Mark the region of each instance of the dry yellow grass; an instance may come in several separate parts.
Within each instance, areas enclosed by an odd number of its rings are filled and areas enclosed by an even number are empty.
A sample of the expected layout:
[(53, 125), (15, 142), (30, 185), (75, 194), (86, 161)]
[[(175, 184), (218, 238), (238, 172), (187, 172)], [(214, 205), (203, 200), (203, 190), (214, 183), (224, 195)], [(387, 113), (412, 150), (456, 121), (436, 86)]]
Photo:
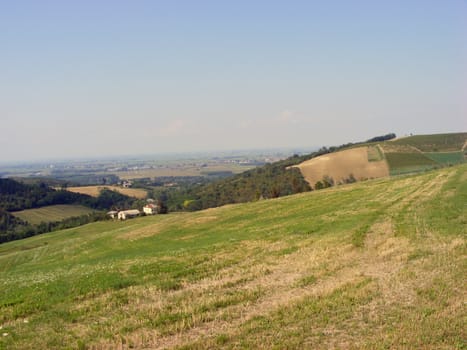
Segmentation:
[(98, 197), (100, 193), (104, 188), (121, 193), (128, 196), (140, 199), (144, 199), (147, 195), (146, 191), (142, 189), (124, 188), (116, 186), (82, 186), (78, 187), (68, 187), (67, 190), (72, 192), (79, 193), (95, 197)]
[(342, 182), (352, 174), (358, 180), (373, 178), (379, 178), (389, 176), (389, 168), (385, 160), (370, 162), (368, 160), (368, 147), (359, 147), (325, 155), (306, 161), (296, 166), (300, 169), (305, 179), (312, 187), (325, 176), (329, 176), (333, 178), (336, 183)]

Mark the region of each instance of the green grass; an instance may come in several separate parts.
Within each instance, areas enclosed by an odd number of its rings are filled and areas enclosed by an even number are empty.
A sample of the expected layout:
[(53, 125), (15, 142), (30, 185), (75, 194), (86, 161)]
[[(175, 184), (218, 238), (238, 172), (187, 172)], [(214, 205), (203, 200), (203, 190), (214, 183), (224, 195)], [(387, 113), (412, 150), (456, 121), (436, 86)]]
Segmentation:
[(465, 160), (463, 152), (440, 152), (436, 153), (425, 153), (426, 156), (436, 162), (441, 164), (450, 165), (458, 164), (464, 162)]
[(441, 152), (460, 151), (465, 143), (467, 139), (467, 133), (452, 133), (448, 134), (419, 135), (398, 139), (390, 142), (397, 145), (409, 145), (417, 148), (423, 152)]
[(371, 145), (373, 146), (368, 146), (368, 161), (371, 162), (375, 162), (380, 161), (385, 159), (385, 158), (383, 153), (378, 145)]
[(463, 153), (462, 148), (467, 140), (467, 133), (453, 133), (451, 134), (417, 135), (383, 143), (386, 150), (385, 154), (390, 170), (390, 175), (397, 175), (413, 173), (424, 171), (438, 167), (448, 166), (465, 162), (465, 158)]
[(67, 218), (79, 216), (89, 214), (93, 212), (93, 210), (89, 208), (79, 205), (53, 205), (34, 209), (29, 209), (11, 213), (17, 217), (34, 225), (43, 222), (51, 222), (60, 221)]
[(466, 238), (467, 164), (413, 176), (363, 182), (315, 192), (239, 205), (232, 205), (200, 212), (144, 217), (122, 222), (100, 222), (0, 245), (0, 349), (59, 348), (77, 349), (100, 348), (148, 348), (161, 347), (194, 349), (245, 348), (358, 348), (377, 349), (398, 348), (453, 349), (465, 347), (465, 310)]
[(434, 168), (438, 163), (429, 158), (425, 155), (421, 153), (416, 152), (412, 153), (389, 153), (389, 152), (385, 154), (390, 170), (391, 175), (401, 174), (421, 171)]

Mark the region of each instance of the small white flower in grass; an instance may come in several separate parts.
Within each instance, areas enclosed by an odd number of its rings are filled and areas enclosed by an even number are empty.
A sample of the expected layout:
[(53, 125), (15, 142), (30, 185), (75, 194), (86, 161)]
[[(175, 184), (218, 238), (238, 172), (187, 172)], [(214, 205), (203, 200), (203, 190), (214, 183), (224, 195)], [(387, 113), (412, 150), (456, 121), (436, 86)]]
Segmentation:
[(29, 322), (26, 318), (25, 320), (24, 318), (23, 323), (29, 323)]
[(3, 337), (5, 337), (9, 335), (9, 333), (5, 332), (4, 334), (3, 332)]

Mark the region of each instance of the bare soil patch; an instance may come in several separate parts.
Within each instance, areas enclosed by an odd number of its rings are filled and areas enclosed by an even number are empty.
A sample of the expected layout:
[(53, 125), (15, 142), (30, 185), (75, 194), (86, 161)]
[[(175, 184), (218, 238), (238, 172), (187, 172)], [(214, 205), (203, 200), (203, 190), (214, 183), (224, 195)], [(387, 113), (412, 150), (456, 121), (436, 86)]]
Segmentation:
[(306, 181), (314, 188), (316, 182), (321, 181), (326, 176), (333, 178), (336, 183), (343, 182), (352, 174), (356, 180), (363, 180), (373, 178), (377, 178), (389, 176), (389, 168), (385, 160), (369, 162), (368, 157), (368, 152), (367, 147), (359, 147), (325, 155), (303, 162), (297, 166), (302, 173)]

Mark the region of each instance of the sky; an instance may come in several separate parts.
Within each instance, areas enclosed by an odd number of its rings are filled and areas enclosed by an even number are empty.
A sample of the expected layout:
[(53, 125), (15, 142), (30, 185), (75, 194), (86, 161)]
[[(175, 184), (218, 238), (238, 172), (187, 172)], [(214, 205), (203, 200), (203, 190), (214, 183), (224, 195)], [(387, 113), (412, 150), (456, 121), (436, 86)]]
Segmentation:
[(55, 0), (0, 0), (0, 161), (9, 161), (182, 152), (327, 146), (364, 140), (392, 132), (398, 135), (467, 131), (467, 0), (334, 0), (282, 1), (126, 0)]

